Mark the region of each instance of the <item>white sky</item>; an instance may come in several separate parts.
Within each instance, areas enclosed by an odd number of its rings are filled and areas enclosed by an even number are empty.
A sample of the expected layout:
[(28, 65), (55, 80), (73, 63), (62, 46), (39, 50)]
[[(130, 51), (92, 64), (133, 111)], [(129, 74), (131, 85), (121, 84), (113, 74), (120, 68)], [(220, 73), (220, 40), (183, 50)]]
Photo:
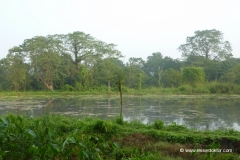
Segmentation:
[(65, 34), (76, 31), (81, 31), (91, 35), (100, 40), (110, 43), (114, 43), (118, 45), (117, 47), (127, 59), (130, 57), (142, 57), (144, 60), (154, 52), (160, 52), (165, 56), (169, 56), (173, 58), (181, 58), (181, 53), (177, 51), (178, 47), (186, 42), (187, 36), (193, 36), (196, 30), (216, 29), (224, 33), (224, 40), (228, 40), (232, 44), (234, 57), (240, 58), (240, 0), (37, 0), (0, 0), (0, 59), (4, 58), (7, 54), (9, 49), (15, 46), (22, 44), (25, 39), (33, 38), (35, 36), (45, 36), (51, 34)]

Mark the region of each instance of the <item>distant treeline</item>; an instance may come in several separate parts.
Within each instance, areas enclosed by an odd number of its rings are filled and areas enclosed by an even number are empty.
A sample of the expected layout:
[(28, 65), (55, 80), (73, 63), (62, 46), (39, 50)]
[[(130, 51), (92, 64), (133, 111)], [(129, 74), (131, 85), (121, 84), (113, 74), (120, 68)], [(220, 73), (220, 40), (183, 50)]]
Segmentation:
[(182, 59), (174, 59), (168, 56), (164, 57), (160, 52), (153, 53), (147, 57), (146, 61), (139, 57), (130, 57), (127, 63), (123, 63), (121, 52), (116, 49), (116, 45), (112, 44), (108, 44), (82, 32), (75, 32), (67, 34), (51, 35), (45, 37), (41, 36), (37, 36), (30, 39), (26, 39), (21, 45), (10, 48), (7, 56), (0, 60), (0, 91), (35, 91), (50, 90), (73, 91), (84, 91), (94, 89), (104, 89), (107, 91), (113, 90), (116, 83), (116, 75), (122, 74), (121, 78), (125, 87), (129, 88), (140, 89), (154, 87), (178, 87), (182, 85), (190, 85), (193, 89), (200, 85), (206, 84), (210, 82), (227, 84), (232, 85), (240, 85), (240, 58), (234, 58), (231, 53), (232, 49), (229, 41), (223, 41), (223, 33), (214, 29), (212, 30), (196, 31), (194, 36), (187, 38), (186, 44), (180, 45), (179, 50), (182, 54)]

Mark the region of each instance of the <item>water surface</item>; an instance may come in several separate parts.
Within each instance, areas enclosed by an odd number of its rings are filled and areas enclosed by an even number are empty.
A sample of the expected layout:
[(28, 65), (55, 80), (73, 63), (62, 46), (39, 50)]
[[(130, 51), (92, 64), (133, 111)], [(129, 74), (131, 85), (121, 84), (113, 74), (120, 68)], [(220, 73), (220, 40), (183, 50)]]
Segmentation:
[[(140, 121), (145, 124), (154, 122), (154, 120), (161, 119), (167, 124), (174, 122), (178, 124), (185, 125), (191, 128), (202, 130), (229, 129), (231, 128), (240, 131), (240, 96), (124, 96), (124, 120), (131, 121)], [(0, 102), (0, 115), (4, 115), (8, 113), (13, 113), (31, 116), (31, 117), (40, 116), (44, 114), (59, 114), (81, 118), (88, 116), (89, 117), (97, 117), (103, 119), (107, 119), (114, 118), (119, 115), (120, 107), (119, 97), (115, 96), (108, 97), (96, 96), (77, 96), (79, 97), (43, 98), (39, 99), (27, 98), (17, 98), (13, 100), (1, 99)]]

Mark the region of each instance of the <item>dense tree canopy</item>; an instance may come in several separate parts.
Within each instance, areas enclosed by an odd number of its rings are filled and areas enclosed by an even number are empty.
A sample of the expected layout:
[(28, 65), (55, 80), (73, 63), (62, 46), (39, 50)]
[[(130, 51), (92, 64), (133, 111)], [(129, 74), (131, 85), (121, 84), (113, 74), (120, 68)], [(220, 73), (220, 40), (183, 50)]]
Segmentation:
[(54, 90), (54, 80), (55, 82), (59, 78), (60, 74), (64, 74), (60, 68), (62, 67), (62, 59), (60, 54), (62, 49), (61, 43), (62, 42), (53, 38), (55, 37), (50, 36), (44, 37), (40, 36), (29, 39), (28, 39), (24, 41), (23, 45), (20, 46), (22, 51), (29, 59), (30, 63), (32, 67), (33, 74), (50, 90)]
[(182, 79), (183, 83), (188, 84), (189, 84), (193, 87), (196, 87), (197, 83), (203, 83), (205, 80), (205, 76), (204, 69), (199, 67), (186, 67), (182, 68)]
[[(69, 79), (74, 81), (74, 85), (80, 84), (75, 81), (80, 81), (81, 81), (82, 86), (86, 86), (86, 83), (88, 83), (89, 79), (88, 69), (84, 65), (80, 70), (79, 67), (83, 62), (88, 65), (94, 65), (97, 59), (101, 59), (105, 57), (121, 57), (121, 53), (115, 49), (115, 44), (108, 44), (102, 41), (97, 40), (88, 34), (81, 32), (75, 32), (65, 35), (49, 35), (45, 37), (41, 36), (37, 36), (33, 38), (25, 40), (22, 45), (20, 45), (9, 50), (9, 54), (10, 53), (15, 55), (20, 54), (25, 55), (31, 66), (30, 74), (34, 75), (38, 79), (44, 84), (44, 86), (50, 90), (53, 90), (56, 82), (60, 79), (66, 77), (73, 77)], [(14, 73), (9, 73), (11, 77), (12, 83), (15, 87), (15, 90), (18, 90), (20, 81), (23, 83), (23, 80), (18, 79), (18, 83), (15, 79), (14, 81), (14, 74), (16, 75), (16, 69)], [(9, 64), (7, 68), (13, 70), (14, 64)], [(68, 67), (70, 66), (69, 62), (73, 63), (76, 68)], [(13, 59), (7, 58), (8, 62)], [(16, 62), (16, 55), (15, 59)]]
[(236, 84), (240, 84), (240, 63), (230, 69), (229, 70), (229, 71), (224, 74), (221, 78), (223, 81), (230, 82), (231, 84), (236, 83)]
[[(144, 60), (142, 58), (138, 58), (130, 57), (125, 67), (126, 73), (126, 85), (131, 88), (135, 88), (135, 89), (140, 87), (142, 85), (142, 81), (145, 80), (146, 76), (145, 72), (143, 70), (144, 64)], [(140, 86), (140, 81), (141, 81), (141, 85)]]
[(163, 73), (163, 75), (162, 82), (164, 87), (178, 87), (181, 83), (181, 74), (180, 72), (175, 70), (171, 68), (167, 70)]
[(144, 66), (144, 69), (147, 74), (148, 78), (148, 82), (154, 86), (161, 86), (161, 81), (160, 83), (162, 75), (163, 68), (162, 70), (163, 64), (163, 55), (159, 52), (155, 52), (157, 53), (152, 53), (152, 55), (147, 57), (147, 60)]
[(1, 59), (0, 62), (0, 91), (8, 90), (10, 88), (8, 87), (7, 86), (8, 80), (6, 78), (7, 71), (6, 67), (4, 63), (4, 59)]
[(194, 31), (195, 35), (191, 37), (187, 37), (186, 42), (186, 44), (181, 44), (178, 49), (181, 53), (182, 51), (182, 56), (186, 58), (189, 56), (193, 55), (198, 56), (202, 56), (208, 59), (219, 60), (224, 60), (228, 58), (232, 57), (232, 48), (229, 42), (227, 41), (223, 41), (223, 33), (215, 29), (210, 30)]
[(58, 39), (62, 42), (63, 50), (66, 53), (72, 56), (72, 61), (76, 66), (77, 69), (81, 63), (81, 62), (86, 61), (91, 61), (95, 60), (99, 58), (103, 58), (105, 56), (114, 56), (118, 57), (122, 56), (120, 52), (119, 51), (115, 49), (116, 45), (111, 43), (112, 44), (108, 44), (102, 41), (98, 40), (90, 35), (83, 32), (81, 32), (77, 31), (77, 32), (70, 33), (66, 35), (55, 35), (56, 39)]
[(194, 88), (199, 84), (207, 82), (222, 82), (231, 84), (240, 84), (239, 79), (239, 71), (240, 58), (232, 58), (230, 42), (224, 42), (222, 32), (215, 30), (206, 30), (204, 31), (196, 31), (195, 36), (187, 38), (187, 43), (178, 47), (185, 59), (181, 60), (172, 58), (168, 56), (164, 57), (161, 52), (155, 52), (149, 55), (146, 61), (139, 57), (130, 57), (128, 61), (124, 64), (121, 54), (112, 43), (108, 44), (82, 32), (76, 32), (65, 34), (42, 36), (37, 36), (26, 40), (18, 46), (12, 47), (6, 57), (0, 60), (0, 91), (56, 90), (73, 91), (79, 91), (99, 89), (107, 91), (122, 90), (122, 84), (124, 87), (142, 90), (143, 88), (156, 87), (178, 87), (182, 85), (189, 85)]
[(13, 52), (13, 50), (19, 51), (19, 48), (13, 48), (4, 60), (4, 61), (6, 68), (7, 74), (7, 78), (9, 81), (14, 91), (18, 91), (22, 85), (22, 87), (23, 87), (25, 83), (27, 78), (26, 69), (26, 65), (24, 62), (24, 55), (19, 52)]
[(113, 80), (114, 75), (119, 69), (124, 67), (124, 65), (122, 61), (116, 58), (110, 57), (97, 61), (99, 62), (95, 64), (94, 69), (94, 73), (92, 74), (96, 75), (94, 77), (96, 86), (97, 85), (108, 85), (108, 92), (112, 91), (111, 90), (111, 83)]

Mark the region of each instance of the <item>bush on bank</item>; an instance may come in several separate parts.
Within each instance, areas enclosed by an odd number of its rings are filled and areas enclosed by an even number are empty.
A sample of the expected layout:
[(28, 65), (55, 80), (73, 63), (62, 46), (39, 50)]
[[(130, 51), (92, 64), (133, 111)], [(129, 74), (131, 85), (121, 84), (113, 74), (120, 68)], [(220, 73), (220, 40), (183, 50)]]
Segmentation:
[[(224, 83), (216, 82), (211, 82), (209, 83), (199, 84), (194, 87), (194, 88), (188, 84), (184, 84), (176, 88), (154, 87), (140, 89), (135, 89), (131, 88), (123, 87), (123, 91), (125, 95), (163, 95), (180, 94), (184, 95), (201, 94), (240, 94), (240, 85)], [(95, 87), (83, 90), (78, 90), (68, 85), (65, 89), (52, 91), (37, 91), (15, 92), (0, 92), (0, 97), (3, 96), (43, 96), (48, 95), (46, 96), (61, 95), (114, 95), (118, 95), (118, 92), (116, 88), (112, 88), (110, 92), (108, 92), (107, 86)]]

